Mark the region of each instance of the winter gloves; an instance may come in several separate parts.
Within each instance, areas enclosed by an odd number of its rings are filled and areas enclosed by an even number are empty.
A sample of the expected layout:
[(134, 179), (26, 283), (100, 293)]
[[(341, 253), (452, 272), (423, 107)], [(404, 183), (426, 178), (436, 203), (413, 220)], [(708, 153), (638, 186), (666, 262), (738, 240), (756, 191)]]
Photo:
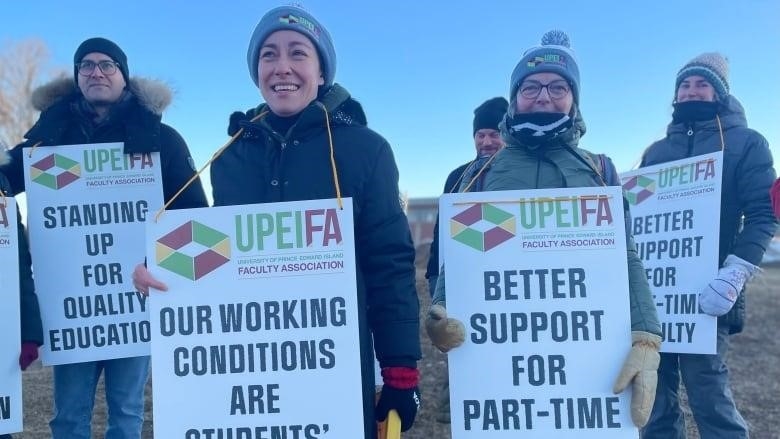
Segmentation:
[(718, 272), (716, 278), (707, 285), (699, 294), (699, 306), (704, 313), (714, 316), (720, 316), (726, 314), (733, 306), (746, 283), (759, 268), (738, 257), (730, 254), (725, 260), (723, 266)]
[(628, 385), (632, 384), (631, 418), (634, 424), (641, 429), (647, 422), (652, 410), (655, 397), (657, 382), (657, 371), (660, 361), (659, 349), (662, 340), (660, 336), (642, 331), (632, 331), (632, 346), (613, 388), (615, 394), (623, 392)]
[(377, 403), (375, 413), (377, 421), (382, 422), (387, 418), (389, 411), (395, 409), (398, 413), (401, 423), (401, 430), (406, 431), (411, 428), (414, 422), (416, 415), (421, 403), (420, 394), (418, 388), (419, 376), (419, 372), (416, 368), (402, 367), (386, 367), (382, 369), (382, 375), (384, 383), (379, 399)]
[(38, 357), (38, 345), (33, 342), (22, 342), (20, 355), (19, 359), (19, 363), (21, 370), (26, 370), (32, 362), (34, 362)]
[(445, 302), (441, 302), (431, 306), (425, 321), (425, 327), (428, 335), (432, 342), (441, 352), (445, 353), (452, 349), (461, 345), (465, 339), (465, 328), (462, 322), (454, 318), (448, 318), (446, 308)]

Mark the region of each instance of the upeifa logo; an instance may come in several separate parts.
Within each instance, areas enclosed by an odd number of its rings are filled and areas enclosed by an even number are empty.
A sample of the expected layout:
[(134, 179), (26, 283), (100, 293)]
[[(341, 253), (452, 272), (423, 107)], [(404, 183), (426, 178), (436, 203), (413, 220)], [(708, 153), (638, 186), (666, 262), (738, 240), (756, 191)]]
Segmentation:
[(79, 179), (81, 175), (81, 167), (80, 163), (67, 157), (55, 153), (48, 156), (31, 165), (30, 173), (32, 181), (55, 190), (60, 189)]
[(534, 68), (542, 64), (556, 64), (566, 68), (566, 59), (563, 55), (549, 53), (551, 54), (545, 54), (540, 56), (536, 56), (527, 62), (527, 67)]
[(631, 205), (638, 205), (652, 196), (656, 190), (656, 181), (653, 179), (643, 175), (638, 175), (631, 178), (622, 185), (627, 199)]
[(312, 22), (301, 16), (296, 16), (292, 14), (287, 14), (279, 17), (279, 22), (285, 24), (297, 24), (307, 29), (314, 35), (319, 38), (320, 34), (320, 29)]
[(230, 260), (230, 243), (228, 235), (195, 221), (189, 221), (156, 241), (156, 261), (159, 266), (193, 281), (199, 279), (215, 270)]
[[(488, 203), (477, 203), (451, 218), (450, 223), (450, 231), (452, 239), (480, 251), (486, 252), (515, 236), (516, 230), (516, 221), (513, 215)], [(481, 226), (487, 226), (488, 230), (480, 231)]]

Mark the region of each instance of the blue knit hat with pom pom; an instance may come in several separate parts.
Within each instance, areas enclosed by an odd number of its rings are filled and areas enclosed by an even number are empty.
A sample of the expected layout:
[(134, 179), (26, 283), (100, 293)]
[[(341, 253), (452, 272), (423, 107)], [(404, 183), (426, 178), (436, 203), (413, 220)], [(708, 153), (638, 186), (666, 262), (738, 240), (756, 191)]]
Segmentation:
[(551, 30), (544, 34), (541, 41), (541, 45), (533, 47), (527, 50), (520, 61), (516, 66), (511, 76), (510, 89), (510, 97), (514, 101), (519, 84), (528, 76), (535, 73), (546, 72), (557, 73), (570, 83), (575, 103), (579, 103), (580, 78), (578, 66), (570, 46), (570, 41), (567, 34), (559, 30)]

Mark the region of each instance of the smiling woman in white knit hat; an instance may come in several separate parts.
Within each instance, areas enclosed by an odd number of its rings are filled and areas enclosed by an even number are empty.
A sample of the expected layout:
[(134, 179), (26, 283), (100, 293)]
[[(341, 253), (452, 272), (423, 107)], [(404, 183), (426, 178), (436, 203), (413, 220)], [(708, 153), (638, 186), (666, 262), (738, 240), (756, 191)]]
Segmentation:
[(741, 331), (744, 323), (744, 286), (757, 271), (764, 252), (776, 228), (769, 192), (775, 177), (772, 157), (766, 140), (757, 132), (748, 128), (743, 108), (736, 98), (730, 94), (728, 61), (718, 53), (704, 53), (692, 59), (678, 71), (675, 83), (674, 113), (665, 138), (654, 143), (644, 153), (640, 166), (648, 166), (719, 151), (724, 152), (722, 191), (720, 209), (719, 270), (715, 279), (700, 279), (705, 286), (698, 296), (699, 307), (704, 313), (718, 317), (717, 338), (717, 354), (701, 355), (665, 353), (661, 355), (658, 388), (651, 418), (643, 433), (645, 439), (684, 438), (686, 430), (677, 394), (681, 378), (686, 387), (689, 403), (702, 438), (748, 438), (748, 427), (736, 408), (729, 385), (725, 360), (731, 334)]

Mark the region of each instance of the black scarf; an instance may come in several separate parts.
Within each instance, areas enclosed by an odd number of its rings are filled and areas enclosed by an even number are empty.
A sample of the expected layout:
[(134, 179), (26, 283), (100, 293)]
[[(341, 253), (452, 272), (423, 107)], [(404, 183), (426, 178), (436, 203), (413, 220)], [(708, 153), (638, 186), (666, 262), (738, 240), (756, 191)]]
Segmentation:
[(567, 114), (561, 113), (555, 113), (538, 112), (534, 113), (521, 113), (513, 116), (507, 120), (507, 127), (511, 136), (521, 144), (531, 147), (537, 147), (545, 144), (571, 129), (573, 125), (573, 120)]
[(680, 103), (675, 102), (673, 105), (674, 109), (673, 114), (673, 123), (687, 123), (714, 120), (720, 109), (720, 102), (700, 101), (689, 101)]

